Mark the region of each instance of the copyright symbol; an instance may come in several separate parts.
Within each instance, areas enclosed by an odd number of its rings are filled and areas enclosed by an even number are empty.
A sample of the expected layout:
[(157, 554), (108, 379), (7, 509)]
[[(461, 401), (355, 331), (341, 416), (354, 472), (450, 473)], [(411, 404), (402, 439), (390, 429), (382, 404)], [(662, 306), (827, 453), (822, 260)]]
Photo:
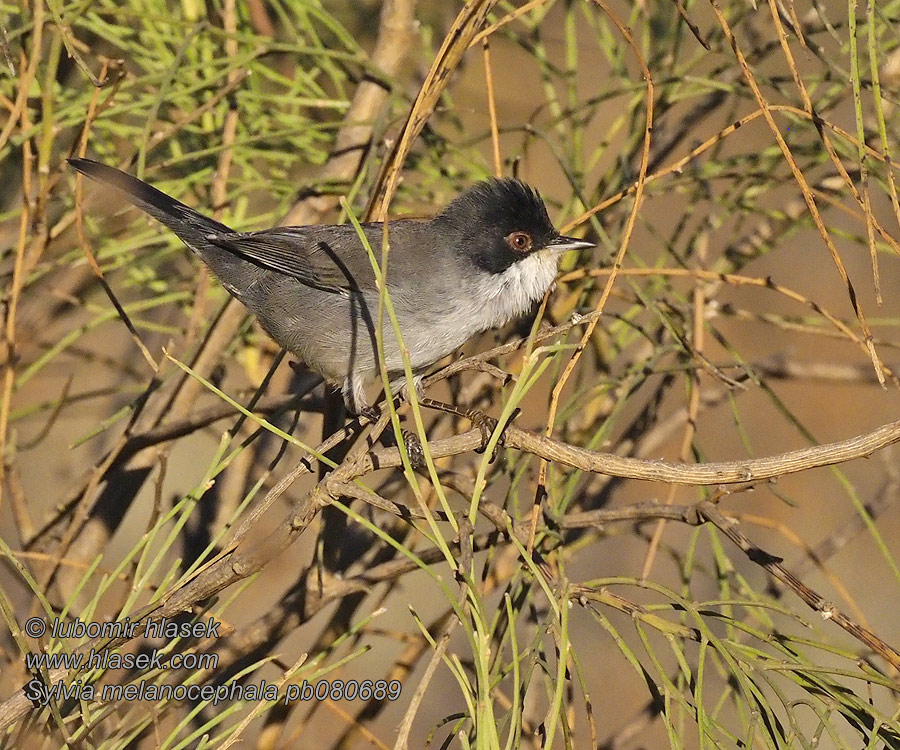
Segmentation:
[(31, 637), (38, 638), (44, 635), (47, 630), (47, 626), (44, 620), (39, 617), (30, 617), (25, 623), (24, 630), (27, 635)]

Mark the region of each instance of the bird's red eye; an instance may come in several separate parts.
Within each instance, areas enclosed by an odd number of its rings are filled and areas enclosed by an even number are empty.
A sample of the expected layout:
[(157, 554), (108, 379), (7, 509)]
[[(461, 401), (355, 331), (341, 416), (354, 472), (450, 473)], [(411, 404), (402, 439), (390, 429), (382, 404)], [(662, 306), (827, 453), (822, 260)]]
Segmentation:
[(528, 233), (521, 231), (516, 231), (511, 233), (506, 237), (506, 241), (511, 248), (518, 252), (527, 252), (532, 247), (532, 238)]

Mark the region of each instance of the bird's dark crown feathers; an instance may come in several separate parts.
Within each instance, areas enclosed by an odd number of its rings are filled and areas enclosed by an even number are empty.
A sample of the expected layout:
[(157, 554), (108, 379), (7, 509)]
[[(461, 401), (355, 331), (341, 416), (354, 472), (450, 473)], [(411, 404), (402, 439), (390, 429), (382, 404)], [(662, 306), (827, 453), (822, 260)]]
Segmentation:
[(479, 266), (492, 273), (500, 273), (528, 254), (514, 251), (505, 240), (511, 233), (519, 231), (529, 234), (532, 242), (529, 253), (546, 247), (558, 234), (551, 221), (543, 200), (537, 190), (516, 179), (508, 178), (493, 178), (479, 183), (466, 190), (448, 205), (436, 220), (454, 240), (457, 250), (466, 254)]

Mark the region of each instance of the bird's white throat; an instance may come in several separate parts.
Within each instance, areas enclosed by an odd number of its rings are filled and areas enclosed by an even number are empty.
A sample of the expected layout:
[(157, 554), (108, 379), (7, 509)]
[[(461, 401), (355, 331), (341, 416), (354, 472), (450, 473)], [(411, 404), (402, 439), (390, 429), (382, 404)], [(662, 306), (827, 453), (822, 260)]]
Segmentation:
[(513, 319), (521, 316), (528, 312), (535, 303), (541, 299), (556, 277), (559, 255), (551, 251), (541, 250), (514, 264), (499, 274), (485, 275), (479, 280), (479, 292), (476, 298), (483, 302), (483, 311), (478, 318), (486, 323), (485, 328), (501, 326)]
[[(440, 307), (440, 313), (422, 323), (423, 311), (418, 308), (414, 316), (417, 324), (404, 326), (403, 335), (414, 370), (426, 367), (459, 347), (473, 336), (488, 329), (499, 327), (528, 312), (543, 296), (554, 280), (557, 272), (558, 255), (552, 252), (538, 251), (497, 274), (482, 272), (462, 289), (446, 297)], [(403, 309), (409, 309), (408, 298), (394, 295), (394, 304)], [(388, 360), (388, 369), (402, 369), (402, 359)]]

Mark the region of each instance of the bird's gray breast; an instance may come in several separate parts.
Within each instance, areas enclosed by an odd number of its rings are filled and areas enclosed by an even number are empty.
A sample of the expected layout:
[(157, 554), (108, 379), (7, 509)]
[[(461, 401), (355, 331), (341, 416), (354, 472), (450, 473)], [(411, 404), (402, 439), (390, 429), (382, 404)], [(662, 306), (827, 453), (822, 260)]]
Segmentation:
[[(278, 274), (265, 274), (254, 286), (244, 290), (242, 300), (256, 314), (262, 326), (277, 343), (302, 358), (306, 364), (333, 382), (339, 382), (353, 372), (371, 376), (377, 372), (377, 341), (375, 333), (379, 323), (379, 293), (374, 289), (361, 293), (337, 294), (316, 289)], [(456, 349), (489, 325), (481, 313), (477, 287), (468, 288), (452, 275), (442, 274), (435, 278), (414, 283), (388, 284), (388, 291), (412, 369), (419, 370), (427, 367)], [(385, 363), (390, 372), (402, 371), (404, 363), (392, 320), (386, 307), (382, 315), (381, 329)]]
[[(551, 284), (556, 272), (556, 258), (537, 254), (516, 264), (499, 275), (466, 268), (458, 258), (433, 258), (430, 263), (414, 263), (412, 257), (399, 258), (388, 272), (388, 291), (413, 370), (422, 370), (455, 350), (475, 335), (490, 328), (498, 327), (527, 312)], [(377, 373), (377, 348), (375, 332), (378, 326), (379, 295), (376, 289), (339, 294), (310, 287), (293, 278), (269, 271), (258, 271), (253, 282), (241, 290), (240, 299), (257, 315), (263, 328), (281, 346), (298, 355), (310, 367), (337, 384), (352, 373), (371, 375)], [(382, 323), (382, 338), (387, 369), (392, 372), (403, 371), (403, 358), (390, 316), (385, 308)]]
[[(501, 326), (528, 312), (552, 284), (557, 271), (557, 259), (555, 255), (539, 252), (518, 262), (499, 274), (485, 272), (459, 262), (447, 265), (442, 274), (418, 274), (419, 282), (391, 289), (391, 298), (400, 320), (404, 343), (409, 351), (413, 369), (421, 369), (448, 355), (478, 333)], [(389, 369), (399, 369), (402, 365), (398, 349), (389, 351), (386, 345), (386, 358)], [(396, 340), (392, 335), (385, 338), (396, 347)]]

